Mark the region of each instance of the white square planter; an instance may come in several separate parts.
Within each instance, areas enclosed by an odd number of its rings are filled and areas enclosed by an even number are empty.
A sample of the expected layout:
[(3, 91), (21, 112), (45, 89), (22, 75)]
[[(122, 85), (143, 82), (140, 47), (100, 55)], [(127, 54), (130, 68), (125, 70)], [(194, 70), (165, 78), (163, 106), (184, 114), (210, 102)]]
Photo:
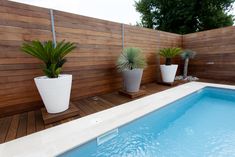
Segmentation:
[(70, 97), (72, 81), (72, 75), (59, 75), (59, 77), (57, 78), (49, 78), (45, 76), (38, 77), (34, 78), (35, 83), (42, 99), (48, 113), (59, 113), (64, 111), (68, 109), (69, 107)]
[(138, 92), (140, 87), (143, 71), (143, 69), (135, 69), (131, 70), (126, 70), (122, 72), (124, 81), (124, 87), (127, 92)]
[(174, 82), (175, 77), (178, 66), (179, 65), (173, 64), (171, 65), (160, 65), (161, 73), (162, 78), (163, 82), (167, 83), (171, 83)]

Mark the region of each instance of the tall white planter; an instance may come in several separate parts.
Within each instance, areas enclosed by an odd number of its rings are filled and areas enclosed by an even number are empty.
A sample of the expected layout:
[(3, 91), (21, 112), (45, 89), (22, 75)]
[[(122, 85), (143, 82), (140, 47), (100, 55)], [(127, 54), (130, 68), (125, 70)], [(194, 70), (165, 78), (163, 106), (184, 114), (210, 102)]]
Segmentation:
[(132, 70), (126, 70), (122, 72), (123, 74), (124, 83), (124, 87), (127, 92), (138, 92), (140, 87), (143, 71), (143, 69), (134, 69)]
[(59, 77), (57, 78), (49, 78), (45, 76), (38, 77), (34, 78), (34, 80), (35, 82), (41, 97), (48, 113), (59, 113), (64, 111), (68, 109), (69, 107), (70, 97), (72, 81), (72, 75), (59, 75)]
[(179, 65), (173, 64), (171, 65), (160, 65), (161, 73), (163, 82), (168, 83), (173, 83), (175, 78), (176, 73), (178, 66)]

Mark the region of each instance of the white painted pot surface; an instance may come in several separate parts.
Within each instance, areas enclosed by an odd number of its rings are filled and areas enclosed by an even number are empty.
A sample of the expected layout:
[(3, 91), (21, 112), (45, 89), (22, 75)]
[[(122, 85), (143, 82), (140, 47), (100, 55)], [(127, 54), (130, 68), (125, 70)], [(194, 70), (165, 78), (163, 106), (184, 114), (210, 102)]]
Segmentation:
[(59, 77), (57, 78), (49, 78), (45, 76), (38, 77), (34, 78), (35, 83), (37, 87), (41, 97), (48, 113), (59, 113), (64, 111), (68, 109), (69, 107), (70, 97), (72, 81), (72, 75), (59, 75)]
[(167, 83), (171, 83), (174, 82), (175, 77), (178, 66), (179, 65), (173, 64), (171, 65), (160, 65), (161, 73), (163, 82)]
[(138, 92), (140, 87), (143, 71), (143, 69), (134, 69), (132, 70), (126, 70), (121, 73), (123, 73), (124, 85), (124, 89), (128, 92)]

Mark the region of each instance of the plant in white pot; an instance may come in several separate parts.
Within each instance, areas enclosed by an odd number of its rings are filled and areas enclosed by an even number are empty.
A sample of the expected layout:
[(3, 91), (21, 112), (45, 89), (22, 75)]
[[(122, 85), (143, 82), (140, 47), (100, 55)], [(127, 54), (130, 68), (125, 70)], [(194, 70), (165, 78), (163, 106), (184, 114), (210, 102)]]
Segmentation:
[(71, 89), (72, 79), (72, 75), (60, 74), (63, 66), (66, 61), (64, 57), (74, 49), (76, 48), (75, 44), (70, 42), (61, 41), (54, 45), (52, 41), (41, 42), (39, 41), (31, 41), (33, 42), (23, 43), (21, 50), (26, 53), (31, 55), (41, 60), (45, 65), (43, 69), (45, 76), (42, 76), (34, 78), (35, 83), (37, 87), (44, 104), (48, 113), (59, 113), (64, 111), (68, 109), (69, 105)]
[(181, 53), (181, 48), (164, 48), (160, 50), (159, 55), (165, 58), (166, 60), (165, 59), (165, 63), (164, 65), (160, 65), (161, 73), (162, 77), (162, 81), (166, 83), (173, 83), (174, 81), (178, 66), (177, 64), (172, 64), (172, 58), (173, 58)]
[(128, 92), (138, 92), (140, 87), (143, 71), (143, 70), (147, 65), (146, 60), (144, 56), (139, 48), (131, 47), (129, 47), (124, 49), (117, 61), (117, 67), (118, 71), (122, 72), (124, 83), (124, 89)]
[(196, 52), (188, 49), (184, 50), (181, 54), (181, 57), (184, 61), (183, 77), (185, 80), (187, 78), (188, 70), (189, 59), (193, 59), (196, 55)]

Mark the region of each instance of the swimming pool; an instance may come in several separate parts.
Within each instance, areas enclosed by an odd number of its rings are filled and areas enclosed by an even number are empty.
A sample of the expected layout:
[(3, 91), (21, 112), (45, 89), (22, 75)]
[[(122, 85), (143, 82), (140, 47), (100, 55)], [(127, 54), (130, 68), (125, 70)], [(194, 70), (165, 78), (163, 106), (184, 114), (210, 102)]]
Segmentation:
[(199, 157), (197, 156), (204, 157), (212, 156), (221, 157), (231, 157), (235, 156), (235, 91), (233, 90), (210, 87), (205, 87), (162, 108), (118, 128), (114, 129), (91, 141), (78, 147), (59, 155), (59, 157), (73, 157), (77, 156), (92, 157)]
[[(130, 153), (129, 157), (133, 156), (134, 150), (137, 150), (137, 157), (143, 155), (140, 153), (145, 153), (144, 156), (151, 157), (151, 153), (158, 153), (158, 156), (171, 156), (166, 153), (177, 153), (172, 156), (181, 155), (182, 151), (188, 156), (203, 156), (202, 153), (208, 150), (207, 153), (212, 152), (210, 155), (206, 154), (205, 156), (228, 156), (232, 156), (234, 149), (233, 137), (234, 133), (230, 130), (234, 126), (231, 121), (234, 121), (233, 112), (233, 98), (235, 87), (230, 85), (195, 82), (191, 82), (170, 89), (147, 96), (109, 109), (50, 128), (6, 143), (0, 144), (0, 156), (9, 157), (26, 157), (37, 156), (50, 157), (61, 156), (65, 152), (73, 153), (68, 150), (76, 150), (76, 153), (85, 153), (84, 157), (91, 155), (102, 156), (101, 152), (106, 154), (115, 152), (114, 157), (121, 155), (117, 153)], [(200, 105), (200, 101), (206, 100), (201, 97), (199, 102), (191, 103), (186, 103), (189, 105), (180, 105), (181, 103), (174, 105), (174, 102), (178, 102), (184, 99), (192, 101), (188, 98), (194, 93), (199, 97), (205, 88), (209, 94), (212, 104)], [(203, 134), (197, 135), (198, 131), (204, 133), (205, 131), (210, 139), (202, 148), (197, 145), (206, 142)], [(158, 117), (145, 121), (145, 119), (154, 115)], [(165, 111), (160, 114), (157, 114), (160, 108)], [(195, 129), (195, 125), (200, 125), (199, 130)], [(158, 145), (157, 149), (148, 149)], [(160, 115), (167, 118), (163, 119), (159, 118)], [(185, 143), (189, 147), (183, 147)], [(219, 99), (221, 103), (216, 103)], [(218, 131), (215, 135), (213, 131)], [(158, 139), (158, 143), (153, 141)], [(193, 110), (196, 106), (200, 107)], [(197, 117), (192, 115), (201, 115)], [(97, 141), (100, 146), (97, 147)], [(217, 120), (214, 122), (209, 120)], [(129, 156), (126, 154), (121, 156)], [(132, 146), (139, 146), (137, 148)], [(208, 130), (210, 127), (212, 130)], [(176, 132), (173, 130), (179, 130)], [(201, 141), (196, 139), (202, 139)]]

